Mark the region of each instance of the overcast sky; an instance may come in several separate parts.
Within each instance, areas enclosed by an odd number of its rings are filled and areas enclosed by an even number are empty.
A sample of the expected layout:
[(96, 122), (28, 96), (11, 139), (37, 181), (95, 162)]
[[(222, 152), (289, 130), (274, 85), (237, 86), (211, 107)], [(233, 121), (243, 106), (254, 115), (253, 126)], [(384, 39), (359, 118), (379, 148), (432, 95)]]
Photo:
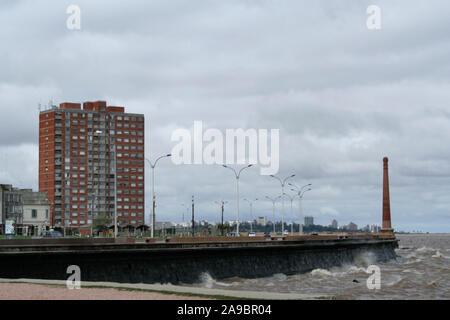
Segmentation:
[[(341, 225), (353, 222), (361, 226), (381, 223), (382, 189), (382, 158), (388, 155), (390, 167), (392, 225), (395, 229), (409, 231), (449, 232), (450, 220), (450, 62), (450, 1), (442, 1), (260, 0), (80, 1), (37, 1), (1, 0), (0, 6), (0, 183), (10, 183), (16, 186), (38, 188), (38, 103), (46, 105), (51, 98), (54, 103), (105, 100), (111, 105), (125, 106), (128, 112), (146, 114), (146, 157), (152, 159), (171, 150), (176, 143), (171, 141), (172, 131), (181, 128), (191, 130), (195, 120), (202, 120), (205, 128), (232, 129), (280, 129), (280, 176), (297, 175), (292, 181), (299, 185), (313, 183), (313, 190), (306, 194), (303, 205), (305, 215), (313, 215), (317, 224), (329, 225), (334, 218)], [(234, 220), (236, 208), (236, 185), (232, 172), (217, 165), (175, 165), (168, 159), (162, 159), (156, 168), (157, 220), (182, 221), (183, 203), (189, 204), (192, 194), (196, 199), (196, 218), (218, 221), (221, 209), (213, 201), (228, 200), (225, 210), (225, 220)], [(280, 194), (280, 185), (275, 179), (259, 174), (259, 167), (244, 170), (241, 179), (241, 198), (260, 198), (255, 204), (253, 216), (266, 215), (272, 220), (272, 204), (263, 198)], [(69, 30), (66, 26), (67, 8), (72, 3), (81, 8), (81, 30)], [(372, 4), (381, 7), (381, 30), (368, 30), (366, 8)], [(250, 220), (250, 210), (247, 203), (241, 200), (241, 220)], [(147, 222), (150, 206), (150, 183), (146, 184)], [(290, 204), (286, 202), (286, 220), (290, 220)], [(298, 221), (297, 201), (294, 205), (295, 221)], [(150, 171), (147, 166), (146, 181), (150, 182)]]

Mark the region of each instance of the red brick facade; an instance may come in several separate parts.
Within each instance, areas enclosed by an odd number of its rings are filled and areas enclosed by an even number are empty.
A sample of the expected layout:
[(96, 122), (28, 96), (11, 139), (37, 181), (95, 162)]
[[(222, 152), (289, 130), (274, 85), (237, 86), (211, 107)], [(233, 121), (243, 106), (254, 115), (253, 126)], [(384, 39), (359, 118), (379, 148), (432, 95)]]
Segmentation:
[[(145, 197), (144, 192), (145, 181), (144, 118), (143, 114), (128, 114), (123, 107), (107, 106), (105, 101), (83, 102), (83, 109), (79, 103), (61, 103), (59, 108), (42, 111), (40, 115), (39, 136), (39, 191), (46, 192), (51, 204), (51, 227), (77, 227), (91, 225), (92, 217), (107, 216), (113, 224), (115, 209), (115, 197), (117, 197), (117, 212), (119, 226), (131, 225), (136, 226), (144, 224)], [(117, 178), (115, 182), (115, 167), (117, 167)]]

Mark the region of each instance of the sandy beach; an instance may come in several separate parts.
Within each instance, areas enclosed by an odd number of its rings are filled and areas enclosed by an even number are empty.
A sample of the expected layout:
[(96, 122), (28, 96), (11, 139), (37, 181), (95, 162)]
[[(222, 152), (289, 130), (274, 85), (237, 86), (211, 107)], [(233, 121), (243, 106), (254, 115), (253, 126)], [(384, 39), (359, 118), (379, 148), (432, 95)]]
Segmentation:
[(60, 286), (18, 283), (0, 283), (0, 300), (210, 300), (206, 298), (171, 294), (166, 294), (151, 292), (123, 290), (108, 288), (92, 288), (70, 289)]

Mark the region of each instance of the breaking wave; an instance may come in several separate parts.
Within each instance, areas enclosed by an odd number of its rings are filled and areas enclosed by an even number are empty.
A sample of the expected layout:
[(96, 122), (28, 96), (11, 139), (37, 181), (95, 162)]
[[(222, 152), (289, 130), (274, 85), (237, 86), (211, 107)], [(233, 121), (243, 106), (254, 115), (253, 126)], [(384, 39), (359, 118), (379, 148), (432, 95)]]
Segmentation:
[(418, 252), (433, 252), (437, 250), (432, 248), (426, 247), (425, 246), (417, 249), (415, 250)]
[(374, 253), (372, 252), (364, 252), (355, 257), (354, 262), (355, 265), (358, 266), (368, 267), (370, 265), (374, 264), (376, 260), (376, 257)]
[(390, 287), (392, 286), (396, 286), (400, 284), (404, 281), (404, 278), (400, 276), (395, 276), (393, 281), (390, 282), (385, 285)]
[(325, 276), (326, 277), (334, 276), (335, 275), (331, 272), (325, 269), (313, 269), (310, 274), (313, 276), (317, 276), (321, 277)]
[(215, 285), (228, 287), (233, 285), (233, 283), (227, 283), (218, 281), (213, 278), (208, 272), (205, 272), (200, 275), (200, 286), (207, 288), (213, 288), (214, 286)]

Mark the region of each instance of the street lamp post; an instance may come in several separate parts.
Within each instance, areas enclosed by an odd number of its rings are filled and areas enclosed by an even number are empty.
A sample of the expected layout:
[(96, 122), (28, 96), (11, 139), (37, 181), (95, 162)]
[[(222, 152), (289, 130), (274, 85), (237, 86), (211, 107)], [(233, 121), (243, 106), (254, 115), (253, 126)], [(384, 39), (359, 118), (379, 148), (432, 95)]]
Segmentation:
[(194, 211), (194, 197), (192, 194), (192, 237), (196, 236), (195, 235), (195, 226)]
[[(183, 236), (186, 231), (185, 223), (185, 219), (184, 210), (182, 215), (183, 231)], [(186, 207), (186, 212), (188, 216), (189, 212), (189, 206), (187, 206), (187, 205), (183, 203), (183, 204), (180, 205), (183, 206), (185, 209)]]
[(151, 168), (152, 174), (152, 209), (151, 228), (151, 238), (154, 238), (155, 228), (155, 210), (156, 202), (155, 204), (154, 179), (154, 170), (157, 163), (159, 159), (166, 157), (170, 157), (171, 155), (172, 154), (168, 154), (161, 156), (154, 161), (156, 162), (152, 163), (149, 159), (145, 159), (149, 164)]
[(302, 214), (301, 200), (303, 197), (304, 193), (311, 190), (311, 188), (309, 188), (306, 190), (303, 189), (310, 186), (313, 184), (308, 184), (303, 186), (300, 188), (298, 188), (295, 184), (289, 183), (289, 185), (294, 187), (296, 189), (291, 189), (292, 191), (297, 192), (297, 196), (299, 197), (299, 215), (300, 219), (299, 228), (299, 234), (302, 235), (303, 233)]
[(291, 221), (292, 219), (291, 224), (291, 235), (293, 235), (293, 201), (295, 198), (295, 196), (292, 196), (286, 193), (283, 195), (286, 195), (290, 201), (290, 207)]
[(282, 197), (282, 222), (281, 226), (282, 236), (284, 233), (284, 217), (285, 213), (284, 204), (284, 196), (283, 198), (284, 192), (284, 187), (287, 180), (295, 176), (295, 174), (294, 174), (287, 177), (283, 180), (278, 177), (274, 175), (269, 175), (272, 177), (276, 179), (280, 182), (282, 191), (281, 193)]
[(251, 232), (253, 232), (252, 226), (253, 220), (253, 202), (257, 201), (259, 199), (257, 198), (256, 198), (252, 201), (245, 198), (244, 197), (244, 201), (247, 201), (249, 203), (250, 207), (251, 222), (250, 223), (251, 228)]
[(224, 205), (229, 202), (227, 201), (223, 201), (222, 199), (221, 203), (220, 203), (216, 201), (215, 202), (216, 204), (220, 204), (221, 206), (221, 234), (223, 237), (224, 233), (223, 235), (224, 227)]
[(91, 216), (91, 236), (93, 237), (94, 233), (93, 235), (93, 226), (95, 221), (94, 214), (95, 216), (94, 208), (96, 200), (96, 196), (94, 192), (92, 194), (92, 199)]
[(115, 192), (114, 197), (114, 238), (117, 238), (118, 233), (117, 218), (117, 159), (116, 146), (114, 143), (114, 171), (114, 188)]
[(270, 200), (271, 202), (272, 200), (273, 208), (273, 220), (274, 218), (273, 225), (273, 230), (274, 234), (276, 232), (275, 227), (275, 204), (278, 198), (279, 199), (282, 196), (280, 196), (273, 198), (266, 196), (266, 198)]
[(238, 173), (237, 173), (235, 169), (227, 166), (228, 165), (223, 165), (223, 167), (227, 168), (233, 171), (235, 175), (236, 179), (237, 193), (237, 221), (236, 219), (237, 224), (236, 231), (238, 235), (239, 233), (239, 181), (240, 175), (243, 170), (252, 166), (252, 164), (249, 165), (240, 169)]

